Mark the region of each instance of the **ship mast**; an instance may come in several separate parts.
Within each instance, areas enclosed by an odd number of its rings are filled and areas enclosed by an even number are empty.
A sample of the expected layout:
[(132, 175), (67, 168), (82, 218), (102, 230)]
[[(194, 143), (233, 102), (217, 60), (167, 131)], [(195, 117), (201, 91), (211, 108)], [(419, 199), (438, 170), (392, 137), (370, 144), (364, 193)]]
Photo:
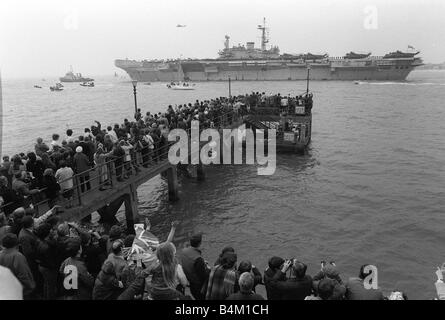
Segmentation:
[(266, 20), (264, 16), (263, 21), (263, 25), (258, 25), (258, 29), (262, 31), (261, 44), (261, 50), (266, 50), (266, 44), (267, 44), (269, 40), (267, 39), (266, 30)]

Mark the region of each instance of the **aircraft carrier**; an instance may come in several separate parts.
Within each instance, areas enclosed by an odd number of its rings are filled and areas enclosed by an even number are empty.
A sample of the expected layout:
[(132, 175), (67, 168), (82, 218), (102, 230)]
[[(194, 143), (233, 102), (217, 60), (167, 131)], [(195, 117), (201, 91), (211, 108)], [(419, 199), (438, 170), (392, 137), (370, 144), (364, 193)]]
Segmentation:
[(317, 55), (309, 53), (305, 54), (281, 54), (277, 46), (268, 47), (269, 39), (265, 18), (262, 24), (257, 26), (261, 33), (261, 48), (255, 48), (254, 42), (247, 42), (246, 45), (230, 46), (230, 37), (225, 35), (224, 49), (219, 52), (219, 57), (215, 59), (144, 60), (140, 61), (125, 59), (115, 60), (115, 66), (125, 70), (133, 80), (154, 82), (155, 81), (169, 82), (174, 81), (227, 81), (228, 79), (241, 81), (306, 80), (309, 68), (311, 80), (357, 80), (366, 81), (373, 80), (396, 81), (405, 80), (409, 74), (415, 67), (423, 65), (422, 58), (416, 57), (420, 52), (407, 52), (397, 51), (381, 56), (372, 56), (371, 53), (361, 54), (351, 52), (341, 57), (331, 57), (327, 54)]

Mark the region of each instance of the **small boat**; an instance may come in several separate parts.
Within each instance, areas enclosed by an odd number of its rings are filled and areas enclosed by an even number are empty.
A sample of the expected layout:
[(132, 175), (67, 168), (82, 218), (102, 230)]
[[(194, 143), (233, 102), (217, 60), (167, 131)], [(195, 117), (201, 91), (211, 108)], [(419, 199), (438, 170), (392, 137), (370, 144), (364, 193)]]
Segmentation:
[(143, 84), (145, 85), (151, 85), (151, 83), (150, 82), (146, 82), (146, 83)]
[(56, 85), (57, 86), (51, 86), (50, 89), (52, 91), (63, 91), (63, 88)]
[(34, 85), (34, 88), (38, 88), (41, 89), (42, 87), (38, 85)]
[(167, 84), (167, 88), (175, 90), (194, 90), (195, 88), (194, 89), (195, 84), (181, 83), (177, 83), (171, 82), (173, 83)]
[(95, 86), (94, 82), (84, 82), (80, 84), (80, 86), (87, 87), (93, 87)]
[(56, 86), (60, 88), (63, 88), (65, 86), (63, 84), (59, 82), (60, 83), (56, 83)]

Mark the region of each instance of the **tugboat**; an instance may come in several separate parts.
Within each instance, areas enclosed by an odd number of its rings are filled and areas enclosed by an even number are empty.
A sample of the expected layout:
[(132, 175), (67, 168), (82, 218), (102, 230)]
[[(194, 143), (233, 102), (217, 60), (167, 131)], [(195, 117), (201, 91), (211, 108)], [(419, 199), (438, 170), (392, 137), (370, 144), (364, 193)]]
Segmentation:
[(34, 85), (34, 88), (38, 88), (41, 89), (42, 87), (38, 85)]
[(70, 71), (67, 72), (64, 77), (61, 77), (60, 80), (62, 82), (89, 82), (94, 81), (94, 79), (86, 77), (86, 78), (81, 76), (83, 75), (81, 73), (77, 73), (75, 74), (72, 69), (72, 66), (70, 70)]

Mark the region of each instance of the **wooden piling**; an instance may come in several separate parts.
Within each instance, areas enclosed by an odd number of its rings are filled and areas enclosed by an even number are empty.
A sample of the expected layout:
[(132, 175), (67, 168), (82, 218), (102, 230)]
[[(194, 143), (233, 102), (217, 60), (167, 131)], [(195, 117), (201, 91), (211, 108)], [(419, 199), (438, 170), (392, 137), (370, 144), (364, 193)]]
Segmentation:
[(132, 234), (136, 233), (135, 232), (134, 228), (134, 224), (139, 222), (138, 206), (138, 202), (137, 189), (135, 185), (131, 184), (130, 183), (128, 191), (130, 191), (124, 195), (125, 211), (127, 229), (127, 233)]
[(176, 166), (171, 166), (167, 171), (168, 190), (169, 194), (169, 200), (172, 201), (176, 201), (179, 199), (178, 194), (178, 185), (177, 170)]

